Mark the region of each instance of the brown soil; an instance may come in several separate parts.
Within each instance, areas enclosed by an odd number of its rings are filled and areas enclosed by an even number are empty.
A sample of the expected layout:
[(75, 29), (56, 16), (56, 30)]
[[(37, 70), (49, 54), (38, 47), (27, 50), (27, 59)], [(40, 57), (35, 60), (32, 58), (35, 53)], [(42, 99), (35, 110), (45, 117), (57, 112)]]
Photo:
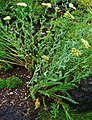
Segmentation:
[(34, 120), (36, 116), (36, 110), (34, 108), (34, 103), (31, 98), (25, 99), (29, 94), (28, 82), (30, 81), (31, 77), (30, 73), (28, 73), (26, 69), (22, 67), (16, 66), (14, 66), (16, 67), (12, 69), (7, 72), (0, 71), (0, 78), (7, 79), (9, 77), (14, 75), (15, 76), (19, 77), (24, 83), (22, 87), (21, 88), (13, 89), (4, 88), (4, 89), (0, 91), (0, 120)]

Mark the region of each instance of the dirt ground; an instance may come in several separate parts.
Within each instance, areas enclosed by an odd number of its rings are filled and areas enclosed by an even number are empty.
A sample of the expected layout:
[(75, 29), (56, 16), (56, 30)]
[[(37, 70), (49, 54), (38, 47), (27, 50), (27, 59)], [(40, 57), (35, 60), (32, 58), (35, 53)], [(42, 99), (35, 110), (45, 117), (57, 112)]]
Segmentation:
[[(7, 72), (0, 71), (0, 78), (7, 79), (9, 77), (14, 75), (15, 76), (19, 77), (24, 83), (22, 87), (21, 88), (13, 89), (4, 88), (4, 89), (0, 91), (0, 120), (35, 120), (38, 110), (35, 110), (34, 107), (34, 103), (31, 98), (25, 99), (29, 94), (28, 82), (30, 81), (31, 77), (30, 73), (23, 67), (15, 66), (15, 67)], [(78, 88), (74, 88), (70, 91), (69, 92), (72, 97), (75, 101), (79, 102), (79, 104), (77, 105), (72, 104), (68, 103), (70, 105), (70, 109), (76, 110), (78, 112), (92, 111), (92, 75), (87, 78), (82, 80), (81, 81), (80, 86), (79, 84)]]
[(22, 87), (21, 88), (13, 89), (4, 88), (4, 89), (0, 91), (0, 120), (34, 120), (36, 116), (36, 110), (34, 108), (34, 103), (31, 98), (25, 99), (28, 95), (29, 93), (28, 83), (30, 79), (31, 78), (30, 73), (28, 73), (26, 69), (22, 67), (14, 66), (16, 67), (12, 69), (5, 73), (2, 71), (0, 71), (0, 78), (7, 79), (9, 77), (14, 75), (15, 76), (19, 77), (24, 83)]

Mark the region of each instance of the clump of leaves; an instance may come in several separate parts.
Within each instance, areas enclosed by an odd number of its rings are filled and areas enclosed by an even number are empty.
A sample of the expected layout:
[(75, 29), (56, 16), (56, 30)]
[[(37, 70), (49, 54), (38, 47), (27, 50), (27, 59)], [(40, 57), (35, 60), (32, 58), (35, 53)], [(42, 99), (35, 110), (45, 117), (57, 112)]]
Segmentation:
[(22, 80), (21, 80), (17, 77), (13, 76), (11, 77), (10, 77), (6, 80), (7, 88), (11, 88), (10, 89), (14, 88), (18, 88), (22, 86), (23, 84)]
[(4, 80), (0, 78), (0, 90), (1, 90), (7, 86), (6, 84), (6, 80)]
[(6, 87), (11, 89), (16, 88), (18, 88), (22, 86), (23, 84), (22, 79), (21, 81), (18, 77), (14, 76), (11, 76), (13, 77), (10, 77), (6, 80), (4, 80), (0, 78), (0, 90), (1, 90)]
[(55, 117), (56, 119), (57, 115), (59, 112), (58, 107), (59, 109), (59, 104), (57, 105), (56, 103), (52, 103), (51, 106), (51, 111), (50, 109), (51, 115), (54, 119)]
[[(81, 78), (88, 76), (90, 74), (92, 74), (92, 68), (90, 59), (92, 58), (92, 53), (91, 55), (92, 48), (91, 46), (92, 42), (88, 39), (92, 37), (92, 36), (89, 32), (89, 34), (85, 34), (90, 31), (90, 26), (87, 24), (91, 17), (91, 16), (89, 13), (86, 15), (84, 15), (85, 13), (81, 12), (79, 13), (83, 15), (85, 19), (82, 21), (77, 15), (75, 16), (76, 11), (71, 12), (75, 15), (74, 19), (65, 18), (61, 16), (60, 18), (55, 19), (51, 19), (50, 24), (51, 29), (54, 33), (53, 35), (50, 30), (49, 32), (49, 36), (52, 35), (54, 40), (53, 42), (51, 37), (48, 38), (52, 41), (52, 43), (48, 45), (49, 50), (47, 55), (43, 57), (42, 58), (42, 59), (36, 67), (34, 74), (29, 84), (30, 88), (29, 90), (30, 92), (30, 96), (34, 99), (32, 100), (36, 100), (40, 93), (40, 97), (44, 97), (45, 96), (49, 98), (53, 98), (53, 100), (62, 101), (62, 99), (64, 99), (68, 101), (76, 104), (76, 103), (71, 97), (68, 93), (68, 90), (72, 89), (73, 87), (77, 87), (76, 83), (79, 82), (80, 82)], [(66, 105), (62, 102), (59, 104), (61, 104), (65, 112), (68, 117), (67, 118), (71, 119), (68, 114)], [(88, 18), (85, 17), (86, 16), (88, 16)], [(46, 38), (47, 36), (43, 37)]]
[[(33, 3), (28, 6), (25, 7), (21, 6), (17, 6), (17, 3), (15, 3), (14, 6), (10, 7), (11, 5), (11, 4), (6, 6), (5, 9), (6, 13), (1, 10), (2, 19), (0, 21), (0, 30), (1, 28), (0, 35), (0, 62), (3, 62), (7, 64), (14, 64), (18, 65), (23, 66), (27, 69), (30, 70), (30, 69), (34, 69), (35, 63), (37, 63), (39, 59), (39, 54), (37, 57), (38, 52), (36, 36), (33, 35), (37, 32), (35, 26), (36, 28), (37, 21), (34, 19), (39, 19), (38, 16), (40, 16), (41, 12), (40, 13), (39, 10), (42, 11), (42, 7), (35, 7), (39, 4), (37, 2), (34, 6)], [(6, 17), (7, 17), (7, 9), (10, 11), (8, 11), (10, 16), (9, 17), (10, 19), (8, 20), (3, 18)], [(34, 17), (36, 16), (37, 18)], [(35, 10), (36, 8), (37, 10)], [(35, 12), (37, 11), (37, 13)], [(36, 14), (38, 15), (35, 15)], [(39, 27), (38, 28), (39, 30)]]

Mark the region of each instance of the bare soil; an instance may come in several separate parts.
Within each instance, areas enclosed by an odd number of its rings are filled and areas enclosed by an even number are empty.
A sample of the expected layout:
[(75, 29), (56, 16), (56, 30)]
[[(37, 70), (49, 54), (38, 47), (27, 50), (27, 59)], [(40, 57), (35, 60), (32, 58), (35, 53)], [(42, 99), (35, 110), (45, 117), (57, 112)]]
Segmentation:
[(21, 88), (13, 89), (4, 88), (4, 89), (0, 91), (0, 120), (35, 120), (36, 115), (37, 111), (34, 108), (34, 103), (31, 98), (25, 99), (29, 94), (28, 82), (30, 81), (31, 77), (30, 73), (28, 73), (26, 69), (23, 67), (15, 66), (15, 67), (7, 72), (0, 71), (0, 78), (6, 79), (11, 76), (16, 76), (20, 78), (24, 83), (22, 87)]

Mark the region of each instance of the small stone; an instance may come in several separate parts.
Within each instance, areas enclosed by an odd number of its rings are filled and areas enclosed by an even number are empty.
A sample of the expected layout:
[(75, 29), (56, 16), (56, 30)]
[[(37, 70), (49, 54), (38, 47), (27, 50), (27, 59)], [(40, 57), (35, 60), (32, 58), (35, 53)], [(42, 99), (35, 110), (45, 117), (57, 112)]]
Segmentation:
[(3, 100), (2, 103), (3, 104), (7, 102), (7, 100)]
[(29, 76), (28, 74), (27, 78), (31, 78), (30, 74)]
[(12, 100), (11, 100), (10, 104), (11, 103), (13, 106), (15, 101), (13, 100)]
[(26, 76), (26, 74), (23, 75)]
[(10, 92), (10, 95), (13, 95), (13, 92)]

